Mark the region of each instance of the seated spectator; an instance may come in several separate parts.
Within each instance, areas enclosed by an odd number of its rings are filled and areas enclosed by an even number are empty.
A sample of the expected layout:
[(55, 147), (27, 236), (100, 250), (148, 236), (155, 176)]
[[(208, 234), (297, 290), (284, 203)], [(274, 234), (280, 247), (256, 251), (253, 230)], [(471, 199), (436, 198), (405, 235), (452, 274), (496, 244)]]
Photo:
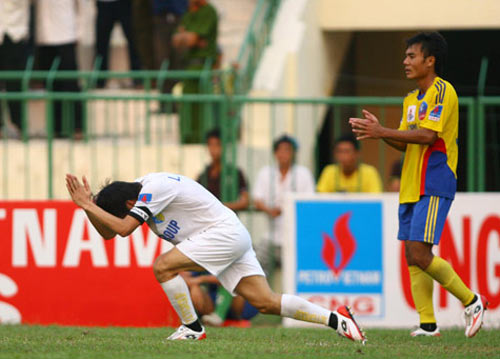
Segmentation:
[(282, 213), (282, 209), (285, 193), (289, 192), (306, 193), (314, 193), (314, 180), (310, 171), (306, 167), (293, 163), (298, 149), (298, 145), (295, 139), (287, 135), (283, 135), (275, 140), (273, 144), (273, 148), (276, 164), (263, 167), (258, 173), (253, 192), (253, 198), (256, 209), (266, 213), (270, 221), (269, 232), (265, 234), (265, 242), (272, 247), (271, 252), (271, 258), (267, 258), (266, 251), (258, 247), (257, 251), (265, 269), (269, 270), (269, 260), (274, 261), (279, 265), (281, 258), (281, 246), (285, 223), (283, 223)]
[[(211, 159), (211, 163), (205, 167), (204, 171), (198, 176), (197, 181), (201, 184), (220, 200), (222, 200), (221, 184), (222, 180), (222, 163), (221, 161), (222, 153), (221, 134), (219, 129), (214, 129), (206, 134), (206, 143)], [(224, 199), (224, 204), (231, 209), (235, 211), (247, 209), (249, 203), (249, 198), (246, 181), (243, 172), (238, 168), (236, 169), (237, 179), (230, 175), (235, 170), (233, 166), (227, 167), (226, 186), (236, 188), (237, 192), (230, 193), (230, 197)], [(236, 184), (232, 183), (237, 180)]]
[(392, 166), (390, 176), (389, 178), (388, 191), (393, 192), (399, 192), (400, 190), (401, 177), (402, 167), (402, 160), (400, 159), (395, 161)]
[(317, 186), (317, 192), (357, 192), (378, 193), (382, 192), (382, 185), (379, 173), (375, 167), (360, 162), (359, 143), (354, 136), (349, 134), (342, 136), (336, 140), (333, 153), (336, 164), (329, 165), (324, 168), (320, 176)]
[[(223, 201), (221, 188), (222, 184), (222, 151), (221, 134), (219, 129), (214, 129), (206, 135), (207, 147), (211, 158), (211, 162), (198, 177), (197, 181), (210, 191), (216, 197)], [(223, 203), (233, 211), (237, 211), (247, 209), (249, 202), (249, 198), (246, 181), (242, 170), (229, 165), (226, 169), (228, 174), (225, 176), (226, 186), (236, 191), (228, 191), (229, 197), (224, 199)], [(231, 305), (234, 297), (221, 286), (216, 290), (217, 302), (217, 307), (210, 312), (207, 312), (207, 320), (211, 326), (223, 323), (226, 318), (227, 310)], [(237, 179), (231, 174), (237, 173)]]
[[(196, 312), (201, 316), (201, 319), (205, 324), (213, 326), (220, 326), (224, 325), (225, 320), (230, 321), (236, 321), (249, 320), (258, 314), (258, 310), (246, 301), (240, 296), (235, 296), (224, 308), (219, 305), (219, 299), (218, 295), (219, 291), (222, 287), (216, 277), (206, 272), (202, 273), (190, 272), (183, 272), (182, 277), (186, 280)], [(216, 303), (219, 310), (215, 309)]]

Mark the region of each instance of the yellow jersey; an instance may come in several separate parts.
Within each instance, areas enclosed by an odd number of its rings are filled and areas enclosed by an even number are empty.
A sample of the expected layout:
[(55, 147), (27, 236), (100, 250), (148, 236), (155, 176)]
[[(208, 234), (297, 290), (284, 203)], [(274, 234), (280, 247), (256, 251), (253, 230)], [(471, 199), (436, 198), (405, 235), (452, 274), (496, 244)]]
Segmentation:
[(376, 168), (370, 165), (360, 163), (358, 169), (349, 176), (345, 176), (338, 165), (329, 165), (324, 168), (320, 176), (317, 186), (317, 192), (355, 192), (378, 193), (382, 192), (382, 186), (379, 174)]
[(454, 88), (450, 83), (436, 76), (434, 81), (425, 94), (419, 94), (418, 90), (409, 93), (403, 103), (403, 114), (399, 129), (403, 131), (424, 128), (437, 132), (438, 139), (431, 145), (407, 144), (401, 177), (400, 198), (400, 203), (410, 203), (419, 201), (421, 195), (439, 196), (453, 199), (456, 191), (456, 172), (458, 157), (458, 98)]

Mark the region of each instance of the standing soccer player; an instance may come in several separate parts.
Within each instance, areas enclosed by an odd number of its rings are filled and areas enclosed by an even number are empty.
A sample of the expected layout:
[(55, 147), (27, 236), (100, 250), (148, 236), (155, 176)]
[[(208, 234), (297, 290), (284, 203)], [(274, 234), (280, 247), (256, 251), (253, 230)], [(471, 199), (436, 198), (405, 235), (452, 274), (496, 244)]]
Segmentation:
[(356, 323), (348, 307), (342, 306), (333, 312), (297, 296), (272, 292), (252, 247), (250, 235), (236, 215), (200, 184), (186, 177), (168, 173), (151, 173), (133, 182), (114, 182), (101, 189), (93, 202), (89, 185), (83, 176), (83, 186), (75, 176), (67, 174), (66, 185), (73, 201), (84, 210), (92, 224), (104, 238), (111, 239), (117, 235), (128, 236), (145, 221), (159, 237), (174, 244), (174, 248), (158, 257), (153, 266), (154, 273), (183, 324), (167, 339), (174, 340), (200, 340), (206, 337), (205, 331), (196, 314), (186, 283), (179, 273), (185, 271), (207, 271), (214, 275), (231, 294), (239, 294), (262, 313), (277, 315), (330, 326), (340, 335), (355, 341), (365, 342), (365, 336)]
[(466, 321), (465, 336), (472, 337), (480, 330), (488, 303), (485, 297), (471, 291), (463, 282), (448, 262), (432, 254), (432, 247), (439, 243), (445, 220), (456, 191), (456, 172), (458, 152), (458, 98), (452, 85), (438, 76), (442, 74), (447, 48), (446, 40), (437, 32), (419, 34), (407, 40), (407, 47), (403, 63), (406, 77), (416, 81), (418, 88), (408, 94), (404, 101), (402, 119), (398, 130), (381, 127), (377, 118), (368, 111), (363, 111), (364, 119), (352, 118), (349, 121), (358, 139), (382, 139), (391, 146), (406, 153), (401, 178), (398, 239), (405, 242), (405, 253), (411, 280), (411, 290), (415, 305), (420, 317), (420, 327), (411, 333), (412, 336), (440, 336), (435, 317), (432, 298), (434, 279), (464, 304)]

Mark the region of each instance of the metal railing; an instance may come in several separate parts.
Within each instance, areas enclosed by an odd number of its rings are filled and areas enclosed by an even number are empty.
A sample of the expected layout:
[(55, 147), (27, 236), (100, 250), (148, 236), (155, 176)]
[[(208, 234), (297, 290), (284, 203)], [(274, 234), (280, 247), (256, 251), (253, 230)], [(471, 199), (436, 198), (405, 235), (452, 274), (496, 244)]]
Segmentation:
[[(0, 147), (1, 169), (1, 197), (5, 199), (63, 198), (67, 195), (57, 187), (66, 171), (88, 173), (95, 184), (107, 177), (118, 178), (138, 177), (146, 172), (167, 170), (184, 174), (194, 177), (208, 159), (203, 144), (181, 144), (181, 116), (173, 111), (155, 112), (161, 102), (170, 108), (196, 104), (206, 109), (202, 129), (203, 133), (216, 126), (221, 127), (224, 143), (228, 149), (224, 154), (224, 162), (246, 169), (251, 184), (259, 167), (274, 162), (271, 147), (272, 140), (285, 132), (298, 138), (301, 144), (297, 160), (317, 174), (320, 169), (317, 137), (325, 120), (332, 122), (332, 138), (341, 134), (347, 127), (346, 111), (352, 115), (358, 115), (365, 106), (379, 116), (381, 123), (396, 127), (399, 122), (402, 97), (384, 97), (280, 98), (255, 98), (239, 95), (230, 97), (222, 95), (191, 95), (177, 96), (148, 92), (128, 94), (108, 94), (88, 91), (80, 93), (33, 92), (19, 93), (0, 93), (0, 102), (13, 101), (25, 101), (26, 118), (37, 117), (38, 134), (32, 135), (34, 126), (23, 126), (23, 141), (8, 139), (5, 129)], [(466, 127), (467, 138), (460, 139), (460, 145), (465, 147), (465, 158), (460, 159), (459, 166), (465, 166), (466, 190), (471, 191), (486, 191), (487, 173), (493, 171), (489, 177), (499, 180), (498, 165), (498, 148), (491, 129), (499, 120), (495, 117), (488, 120), (488, 109), (500, 106), (500, 97), (460, 98), (461, 119), (459, 124)], [(84, 103), (87, 119), (85, 136), (79, 142), (72, 139), (71, 127), (67, 138), (54, 138), (54, 105), (56, 101)], [(370, 148), (365, 154), (371, 156), (371, 163), (381, 170), (383, 180), (388, 178), (388, 159), (391, 150), (380, 141), (365, 144)], [(231, 111), (235, 106), (242, 109), (241, 119), (236, 119)], [(229, 197), (236, 189), (223, 183), (222, 187)], [(490, 161), (485, 155), (488, 151), (493, 153)], [(45, 182), (45, 190), (41, 191), (40, 185)]]
[(256, 69), (265, 48), (269, 42), (272, 29), (274, 22), (281, 0), (259, 0), (254, 11), (252, 18), (245, 37), (237, 58), (237, 63), (238, 67), (237, 72), (236, 88), (235, 92), (239, 94), (245, 94), (250, 90)]

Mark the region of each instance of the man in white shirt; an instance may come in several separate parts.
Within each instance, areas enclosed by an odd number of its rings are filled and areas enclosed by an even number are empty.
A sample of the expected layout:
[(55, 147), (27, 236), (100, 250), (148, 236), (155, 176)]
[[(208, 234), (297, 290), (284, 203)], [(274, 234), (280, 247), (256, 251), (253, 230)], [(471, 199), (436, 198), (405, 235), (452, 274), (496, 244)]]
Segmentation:
[(314, 193), (315, 186), (313, 177), (310, 171), (305, 167), (294, 163), (296, 152), (298, 148), (297, 142), (294, 138), (287, 135), (283, 135), (275, 140), (273, 144), (274, 155), (276, 159), (276, 165), (266, 166), (259, 171), (253, 191), (253, 199), (256, 208), (266, 213), (270, 220), (269, 232), (266, 235), (265, 242), (272, 244), (275, 249), (273, 251), (277, 261), (280, 259), (280, 251), (284, 229), (283, 228), (282, 208), (285, 194), (289, 192), (308, 193)]
[[(29, 0), (2, 0), (0, 3), (0, 71), (21, 70), (25, 69), (28, 51), (27, 46), (27, 42), (29, 35), (29, 16), (30, 12), (29, 5)], [(21, 130), (21, 102), (17, 101), (8, 101), (11, 122), (15, 125), (18, 130)], [(5, 81), (5, 88), (7, 92), (17, 92), (21, 91), (21, 81)], [(0, 119), (2, 116), (2, 112), (0, 108)]]
[[(78, 69), (76, 58), (76, 47), (78, 38), (77, 33), (77, 12), (78, 0), (45, 0), (36, 2), (36, 41), (39, 66), (41, 70), (50, 70), (57, 58), (60, 60), (57, 70), (67, 70), (72, 71)], [(67, 123), (66, 128), (72, 128), (77, 139), (81, 139), (82, 123), (82, 113), (81, 102), (77, 101), (66, 101), (70, 105), (67, 117), (63, 110), (62, 101), (54, 101), (54, 133), (56, 137), (62, 137), (67, 135), (62, 132), (64, 127), (63, 122)], [(54, 81), (52, 90), (56, 92), (79, 92), (80, 88), (77, 79), (71, 79), (67, 80), (58, 80)]]
[(152, 173), (138, 179), (134, 182), (114, 182), (101, 189), (93, 202), (89, 184), (83, 176), (83, 185), (74, 175), (66, 175), (66, 186), (75, 204), (84, 209), (90, 221), (104, 238), (111, 239), (118, 234), (124, 237), (129, 235), (144, 222), (160, 237), (174, 244), (174, 248), (158, 257), (153, 265), (155, 275), (183, 324), (167, 339), (172, 340), (200, 340), (206, 338), (206, 333), (197, 316), (186, 283), (179, 273), (185, 271), (207, 271), (216, 276), (221, 283), (230, 293), (239, 294), (262, 313), (271, 314), (327, 325), (335, 329), (338, 334), (352, 340), (364, 342), (366, 338), (356, 323), (348, 307), (342, 306), (332, 312), (297, 296), (272, 292), (253, 250), (249, 233), (235, 214), (200, 184), (184, 176), (168, 173)]

